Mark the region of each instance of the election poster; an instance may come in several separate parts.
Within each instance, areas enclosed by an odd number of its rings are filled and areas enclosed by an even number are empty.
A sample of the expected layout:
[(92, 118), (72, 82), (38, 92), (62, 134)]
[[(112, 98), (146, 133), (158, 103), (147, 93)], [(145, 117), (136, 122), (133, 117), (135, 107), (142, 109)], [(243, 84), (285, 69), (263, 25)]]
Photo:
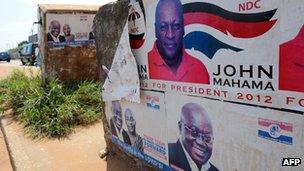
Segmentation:
[(300, 0), (237, 0), (233, 1), (219, 0), (171, 0), (167, 1), (157, 0), (143, 0), (142, 4), (132, 1), (128, 19), (130, 41), (133, 53), (136, 59), (142, 89), (154, 90), (219, 99), (225, 101), (232, 101), (279, 109), (286, 109), (303, 114), (304, 108), (304, 58), (303, 54), (304, 40), (304, 3)]
[(94, 35), (92, 25), (93, 27), (93, 21), (95, 14), (86, 14), (76, 13), (74, 14), (70, 13), (64, 14), (60, 14), (46, 13), (46, 37), (47, 47), (52, 48), (61, 48), (67, 45), (70, 46), (76, 46), (81, 45), (94, 44)]
[(141, 91), (141, 98), (140, 103), (135, 103), (125, 100), (106, 102), (106, 115), (112, 135), (112, 141), (125, 151), (161, 170), (168, 170), (168, 159), (167, 138), (166, 115), (164, 99), (164, 94), (159, 92)]
[(106, 102), (106, 114), (112, 134), (112, 140), (125, 151), (150, 164), (160, 170), (227, 170), (231, 171), (250, 170), (265, 170), (269, 171), (286, 170), (304, 170), (304, 164), (294, 167), (287, 167), (289, 159), (304, 160), (304, 86), (303, 56), (304, 42), (304, 4), (298, 0), (257, 0), (247, 1), (237, 0), (233, 1), (191, 0), (131, 0), (129, 5), (128, 28), (129, 41), (131, 49), (136, 61), (140, 82), (140, 103), (134, 103), (124, 100)]
[(267, 170), (271, 171), (284, 170), (304, 170), (304, 165), (300, 165), (296, 167), (288, 168), (282, 165), (283, 158), (299, 158), (303, 161), (304, 146), (303, 134), (304, 124), (303, 116), (299, 114), (291, 114), (283, 111), (225, 102), (199, 97), (180, 95), (172, 93), (166, 93), (165, 97), (166, 101), (167, 121), (169, 166), (174, 170)]

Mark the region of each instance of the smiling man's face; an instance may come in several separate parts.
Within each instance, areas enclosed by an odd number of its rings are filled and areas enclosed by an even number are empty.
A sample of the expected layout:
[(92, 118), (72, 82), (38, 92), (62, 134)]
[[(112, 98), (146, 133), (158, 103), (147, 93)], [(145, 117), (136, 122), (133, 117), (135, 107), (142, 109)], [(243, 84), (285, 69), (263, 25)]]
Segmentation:
[(65, 36), (70, 36), (71, 31), (70, 26), (66, 24), (66, 25), (63, 26), (63, 31)]
[(60, 27), (61, 27), (59, 22), (55, 20), (54, 19), (51, 23), (51, 34), (55, 37), (57, 37), (60, 33)]
[(121, 128), (122, 130), (122, 109), (119, 101), (113, 101), (112, 104), (112, 112), (114, 120), (114, 123), (120, 132)]
[(210, 158), (212, 154), (213, 142), (213, 136), (212, 127), (209, 119), (206, 115), (206, 111), (196, 104), (190, 104), (189, 107), (183, 108), (184, 110), (182, 114), (181, 120), (179, 124), (180, 131), (182, 142), (186, 150), (195, 163), (200, 166), (206, 163)]
[(160, 3), (158, 7), (156, 12), (155, 31), (157, 40), (156, 41), (159, 52), (162, 57), (163, 58), (168, 61), (171, 60), (175, 60), (173, 59), (178, 57), (177, 56), (181, 54), (182, 50), (183, 42), (184, 28), (182, 12), (181, 5), (177, 0), (165, 0), (167, 1), (158, 2)]
[(136, 122), (133, 116), (133, 114), (131, 110), (129, 109), (128, 108), (125, 112), (125, 120), (127, 127), (128, 131), (132, 134), (135, 135), (136, 133)]

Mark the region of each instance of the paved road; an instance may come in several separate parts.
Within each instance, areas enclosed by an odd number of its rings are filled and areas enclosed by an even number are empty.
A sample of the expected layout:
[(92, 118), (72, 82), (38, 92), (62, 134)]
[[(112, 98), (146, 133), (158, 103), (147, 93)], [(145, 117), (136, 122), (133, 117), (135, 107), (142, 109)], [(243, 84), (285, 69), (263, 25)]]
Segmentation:
[(23, 66), (20, 60), (19, 59), (17, 60), (10, 60), (12, 61), (8, 63), (8, 62), (1, 61), (0, 64), (0, 79), (3, 78), (4, 78), (11, 74), (14, 70), (18, 70), (22, 71), (28, 75), (30, 75), (34, 74), (34, 75), (39, 73), (39, 67), (31, 66)]
[(21, 60), (19, 59), (13, 59), (9, 62), (4, 61), (0, 61), (0, 66), (22, 66)]

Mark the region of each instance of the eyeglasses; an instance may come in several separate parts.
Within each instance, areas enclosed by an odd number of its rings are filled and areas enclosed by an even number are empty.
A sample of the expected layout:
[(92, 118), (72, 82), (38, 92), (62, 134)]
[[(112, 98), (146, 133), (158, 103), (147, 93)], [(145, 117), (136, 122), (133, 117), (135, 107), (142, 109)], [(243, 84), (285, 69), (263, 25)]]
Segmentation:
[(203, 141), (207, 143), (213, 143), (213, 137), (212, 133), (208, 133), (200, 132), (198, 128), (194, 126), (190, 126), (181, 121), (180, 120), (180, 124), (183, 124), (184, 128), (189, 132), (192, 137), (196, 139), (201, 138), (202, 140)]

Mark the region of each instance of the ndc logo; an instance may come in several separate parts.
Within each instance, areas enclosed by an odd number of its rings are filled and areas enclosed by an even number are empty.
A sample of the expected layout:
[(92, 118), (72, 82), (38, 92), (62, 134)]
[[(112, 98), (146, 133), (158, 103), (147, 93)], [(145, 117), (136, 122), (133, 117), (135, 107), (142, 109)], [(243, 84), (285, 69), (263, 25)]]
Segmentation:
[(282, 166), (297, 166), (301, 164), (301, 159), (299, 158), (283, 158), (282, 162)]
[(160, 101), (159, 97), (155, 96), (152, 96), (148, 95), (147, 94), (146, 99), (148, 102), (147, 103), (147, 107), (153, 108), (156, 109), (160, 109), (159, 101)]

